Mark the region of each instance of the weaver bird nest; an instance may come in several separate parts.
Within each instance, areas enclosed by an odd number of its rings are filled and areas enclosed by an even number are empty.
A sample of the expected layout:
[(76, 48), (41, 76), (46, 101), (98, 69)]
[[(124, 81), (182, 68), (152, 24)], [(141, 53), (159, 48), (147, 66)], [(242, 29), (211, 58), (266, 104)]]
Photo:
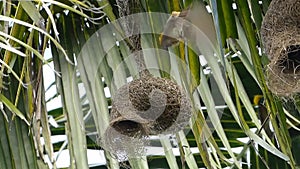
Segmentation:
[(271, 61), (267, 67), (266, 73), (269, 89), (274, 93), (281, 96), (289, 96), (300, 91), (300, 87), (299, 83), (300, 77), (300, 0), (273, 0), (270, 5), (268, 10), (264, 18), (261, 31), (261, 35), (264, 48), (266, 53)]
[(129, 136), (133, 136), (137, 133), (140, 133), (144, 135), (151, 135), (174, 132), (182, 129), (188, 124), (191, 113), (191, 106), (190, 101), (182, 89), (173, 81), (168, 79), (150, 76), (139, 78), (119, 88), (113, 98), (113, 101), (111, 113), (111, 120), (110, 124), (113, 128), (121, 133)]
[(126, 143), (130, 143), (135, 140), (135, 147), (141, 146), (141, 148), (135, 149), (133, 155), (138, 155), (143, 152), (141, 149), (143, 144), (149, 135), (166, 134), (174, 133), (184, 128), (189, 122), (191, 115), (191, 103), (187, 96), (182, 88), (170, 79), (155, 77), (149, 75), (132, 81), (118, 89), (113, 97), (111, 113), (110, 112), (111, 118), (109, 126), (106, 132), (105, 138), (109, 146), (108, 148), (113, 152), (118, 152), (122, 151), (129, 152), (133, 151), (133, 149), (127, 147)]

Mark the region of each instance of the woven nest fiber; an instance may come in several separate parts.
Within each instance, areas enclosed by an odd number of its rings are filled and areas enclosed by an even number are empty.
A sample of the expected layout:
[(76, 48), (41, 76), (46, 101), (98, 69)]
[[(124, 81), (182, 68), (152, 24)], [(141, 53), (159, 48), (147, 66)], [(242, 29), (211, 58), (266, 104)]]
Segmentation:
[(129, 136), (162, 134), (163, 133), (173, 133), (182, 129), (188, 124), (191, 114), (191, 105), (190, 101), (181, 87), (171, 80), (170, 79), (155, 77), (149, 75), (135, 80), (119, 88), (113, 98), (110, 126), (121, 133)]
[(289, 96), (300, 91), (299, 81), (300, 81), (300, 0), (273, 0), (270, 5), (268, 10), (264, 18), (261, 31), (262, 42), (264, 47), (265, 52), (268, 56), (270, 60), (270, 64), (267, 66), (266, 75), (269, 87), (272, 92), (278, 95), (283, 96)]

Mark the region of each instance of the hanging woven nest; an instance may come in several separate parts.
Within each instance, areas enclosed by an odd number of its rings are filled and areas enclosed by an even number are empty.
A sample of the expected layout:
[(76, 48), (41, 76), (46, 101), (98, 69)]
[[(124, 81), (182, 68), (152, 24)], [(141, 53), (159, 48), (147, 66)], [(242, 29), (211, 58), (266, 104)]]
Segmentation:
[(129, 136), (162, 134), (163, 133), (173, 133), (182, 129), (188, 124), (191, 114), (191, 105), (190, 101), (182, 89), (176, 83), (169, 79), (156, 77), (150, 75), (134, 80), (118, 89), (113, 98), (110, 126), (121, 133)]
[(171, 80), (164, 78), (154, 77), (151, 75), (147, 75), (131, 82), (123, 86), (117, 90), (112, 99), (112, 106), (110, 114), (110, 123), (104, 135), (102, 142), (103, 147), (113, 153), (120, 159), (124, 159), (128, 157), (141, 157), (145, 152), (145, 147), (148, 142), (148, 136), (150, 135), (175, 133), (176, 132), (183, 129), (189, 122), (191, 115), (191, 103), (190, 101), (181, 87)]
[(269, 87), (272, 92), (278, 95), (283, 96), (289, 96), (300, 91), (300, 84), (299, 86), (300, 78), (300, 0), (273, 0), (271, 3), (262, 23), (261, 34), (264, 50), (270, 60), (270, 64), (267, 66), (266, 75)]

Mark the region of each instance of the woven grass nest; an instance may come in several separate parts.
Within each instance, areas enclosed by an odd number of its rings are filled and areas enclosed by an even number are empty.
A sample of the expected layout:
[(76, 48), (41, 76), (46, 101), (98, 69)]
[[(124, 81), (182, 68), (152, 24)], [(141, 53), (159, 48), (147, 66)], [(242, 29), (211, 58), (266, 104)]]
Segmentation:
[(117, 159), (124, 159), (124, 157), (137, 157), (142, 156), (145, 151), (145, 146), (148, 142), (147, 138), (151, 135), (164, 134), (171, 134), (183, 129), (189, 122), (191, 115), (191, 103), (189, 99), (182, 88), (170, 79), (155, 77), (150, 75), (134, 80), (118, 89), (112, 99), (112, 108), (110, 114), (110, 123), (105, 133), (104, 140), (102, 140), (103, 147), (119, 157)]
[(290, 96), (300, 91), (300, 84), (299, 86), (300, 78), (300, 0), (273, 0), (271, 3), (262, 23), (261, 34), (263, 44), (265, 52), (269, 58), (270, 62), (266, 70), (266, 75), (269, 87), (272, 92), (280, 96)]
[(190, 101), (181, 87), (171, 80), (165, 78), (155, 77), (150, 75), (148, 76), (139, 78), (119, 88), (113, 98), (110, 126), (122, 134), (129, 136), (143, 135), (143, 136), (167, 133), (173, 133), (182, 129), (188, 124), (191, 114), (191, 105)]

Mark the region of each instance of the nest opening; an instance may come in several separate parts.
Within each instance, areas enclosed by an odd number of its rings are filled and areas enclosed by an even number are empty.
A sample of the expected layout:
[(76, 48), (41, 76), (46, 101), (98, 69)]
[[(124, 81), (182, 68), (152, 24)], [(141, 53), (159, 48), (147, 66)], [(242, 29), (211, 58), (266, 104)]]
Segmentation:
[(288, 74), (297, 74), (299, 72), (300, 64), (300, 45), (290, 45), (292, 46), (288, 46), (286, 50), (282, 51), (282, 53), (287, 55), (287, 57), (280, 62), (278, 66), (282, 68), (282, 72)]
[(112, 125), (112, 126), (114, 129), (122, 134), (130, 136), (134, 136), (138, 133), (139, 133), (143, 130), (143, 126), (139, 123), (131, 120), (120, 120), (122, 121), (118, 121), (113, 124)]

